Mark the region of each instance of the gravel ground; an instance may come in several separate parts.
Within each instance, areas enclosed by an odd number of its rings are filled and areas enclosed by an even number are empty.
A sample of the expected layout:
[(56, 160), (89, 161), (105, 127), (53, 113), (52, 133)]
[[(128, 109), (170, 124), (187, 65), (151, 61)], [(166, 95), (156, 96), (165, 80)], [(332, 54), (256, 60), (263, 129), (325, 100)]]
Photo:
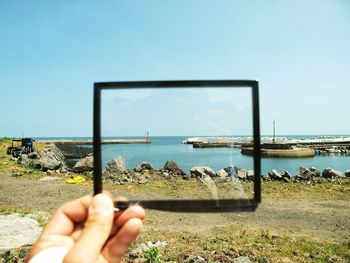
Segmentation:
[[(147, 210), (148, 222), (146, 220), (145, 231), (154, 229), (197, 232), (206, 231), (215, 231), (219, 227), (235, 224), (239, 227), (243, 227), (259, 231), (266, 230), (277, 233), (289, 233), (295, 235), (305, 236), (320, 240), (335, 241), (339, 242), (346, 241), (350, 235), (350, 202), (338, 200), (328, 200), (314, 200), (310, 199), (304, 200), (273, 200), (265, 199), (256, 212), (252, 213), (197, 214), (187, 213), (170, 213)], [(8, 175), (1, 175), (0, 185), (0, 211), (10, 211), (32, 213), (44, 212), (51, 213), (62, 203), (89, 193), (92, 191), (92, 184), (89, 182), (79, 185), (71, 185), (65, 183), (65, 177), (58, 177), (58, 180), (32, 180), (25, 178), (15, 178)], [(117, 193), (112, 190), (113, 197), (123, 195), (122, 189), (120, 185)], [(127, 191), (126, 187), (123, 191)]]

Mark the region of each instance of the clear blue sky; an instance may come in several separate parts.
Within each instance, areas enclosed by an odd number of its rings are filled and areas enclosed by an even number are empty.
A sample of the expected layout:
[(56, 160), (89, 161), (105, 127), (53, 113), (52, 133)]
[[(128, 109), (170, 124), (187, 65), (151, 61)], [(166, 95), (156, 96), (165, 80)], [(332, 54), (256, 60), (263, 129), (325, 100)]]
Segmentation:
[(92, 90), (94, 81), (187, 79), (259, 79), (260, 85), (262, 134), (272, 134), (272, 120), (276, 117), (278, 134), (350, 134), (349, 108), (350, 88), (350, 1), (342, 1), (178, 1), (0, 1), (0, 61), (1, 117), (0, 136), (54, 136), (90, 136), (92, 132)]
[(253, 136), (252, 119), (252, 93), (250, 88), (182, 88), (162, 89), (158, 87), (155, 89), (131, 89), (125, 90), (115, 89), (102, 92), (102, 116), (101, 120), (102, 126), (101, 132), (102, 136), (137, 136), (144, 135), (148, 129), (152, 135), (171, 136), (239, 136), (244, 135), (249, 136)]

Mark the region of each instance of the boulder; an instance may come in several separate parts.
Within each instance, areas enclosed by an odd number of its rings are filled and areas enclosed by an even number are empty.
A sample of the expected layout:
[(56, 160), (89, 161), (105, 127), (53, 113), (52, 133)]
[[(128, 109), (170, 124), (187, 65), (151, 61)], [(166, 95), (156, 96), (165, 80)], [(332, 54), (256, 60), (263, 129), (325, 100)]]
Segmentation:
[(39, 156), (40, 155), (36, 152), (32, 152), (28, 154), (28, 158), (33, 159), (37, 159)]
[(290, 173), (286, 170), (284, 170), (284, 172), (283, 170), (281, 174), (282, 178), (284, 178), (292, 179), (292, 177)]
[(300, 167), (297, 169), (296, 178), (296, 179), (301, 180), (305, 180), (303, 181), (310, 180), (312, 178), (312, 174), (310, 170), (304, 167)]
[(281, 174), (282, 178), (282, 181), (286, 182), (290, 182), (292, 179), (292, 177), (290, 173), (286, 170), (284, 170)]
[(314, 167), (310, 167), (309, 171), (311, 172), (312, 177), (320, 177), (321, 173), (318, 169)]
[(337, 171), (329, 167), (325, 169), (324, 169), (322, 173), (322, 177), (327, 178), (331, 178), (329, 179), (340, 177), (344, 177), (343, 173), (339, 171)]
[(224, 168), (225, 172), (229, 175), (227, 176), (236, 176), (235, 170), (234, 167), (228, 167)]
[(215, 177), (216, 175), (216, 173), (209, 167), (205, 167), (206, 166), (202, 167), (194, 167), (190, 169), (190, 173), (192, 177), (196, 177), (205, 178), (207, 175), (211, 177)]
[(66, 165), (65, 161), (65, 157), (61, 151), (61, 150), (57, 148), (54, 144), (49, 144), (39, 155), (39, 160), (41, 168), (43, 171), (52, 170), (56, 170), (61, 167)]
[(283, 179), (282, 175), (276, 170), (275, 169), (271, 170), (268, 174), (269, 178), (274, 181), (281, 181)]
[(39, 162), (42, 170), (44, 171), (51, 170), (55, 170), (60, 168), (62, 163), (59, 161), (51, 158), (47, 156), (44, 156), (40, 158)]
[(247, 170), (238, 168), (239, 167), (234, 167), (234, 172), (236, 177), (241, 180), (246, 180), (247, 178)]
[(154, 170), (154, 168), (152, 164), (148, 162), (143, 162), (137, 166), (134, 170), (136, 171), (134, 172), (141, 172), (146, 170), (151, 171), (149, 170)]
[(345, 175), (346, 177), (350, 177), (350, 169), (349, 169), (345, 171)]
[(40, 169), (42, 168), (42, 164), (41, 163), (38, 159), (35, 159), (33, 160), (32, 161), (30, 164), (30, 168), (31, 167), (35, 169)]
[(223, 178), (224, 178), (228, 176), (227, 172), (223, 169), (220, 170), (216, 172), (216, 176)]
[(163, 169), (164, 170), (168, 172), (172, 172), (173, 174), (180, 175), (185, 175), (185, 172), (180, 168), (179, 167), (176, 162), (172, 161), (167, 161), (164, 166)]
[(125, 160), (124, 159), (122, 156), (117, 156), (108, 162), (106, 166), (106, 170), (110, 173), (115, 174), (120, 174), (124, 172), (126, 172)]
[(23, 165), (30, 165), (32, 160), (28, 158), (28, 155), (27, 154), (23, 154), (19, 157), (18, 162), (19, 163)]
[(93, 169), (93, 156), (87, 156), (87, 157), (80, 159), (73, 167), (73, 171), (79, 173), (85, 172), (88, 171), (92, 171)]

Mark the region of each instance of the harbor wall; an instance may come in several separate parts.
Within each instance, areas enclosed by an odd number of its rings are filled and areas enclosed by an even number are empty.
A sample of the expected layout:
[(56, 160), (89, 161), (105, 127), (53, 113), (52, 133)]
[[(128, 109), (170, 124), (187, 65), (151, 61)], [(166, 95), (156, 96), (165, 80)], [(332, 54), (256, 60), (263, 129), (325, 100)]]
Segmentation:
[[(311, 148), (294, 148), (292, 149), (261, 149), (261, 156), (264, 157), (273, 157), (290, 158), (294, 158), (311, 157), (315, 156), (315, 150)], [(242, 148), (241, 151), (242, 154), (253, 156), (254, 152), (254, 148)]]

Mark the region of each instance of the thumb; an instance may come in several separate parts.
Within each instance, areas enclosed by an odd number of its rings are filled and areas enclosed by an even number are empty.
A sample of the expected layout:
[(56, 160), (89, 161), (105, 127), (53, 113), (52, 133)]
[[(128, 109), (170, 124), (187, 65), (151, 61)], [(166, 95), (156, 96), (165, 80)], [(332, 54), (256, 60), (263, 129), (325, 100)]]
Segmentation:
[(112, 227), (114, 216), (114, 206), (112, 201), (110, 197), (104, 194), (99, 194), (93, 197), (91, 206), (90, 206), (87, 220), (84, 226), (80, 236), (76, 243), (66, 256), (63, 262), (96, 262), (99, 257), (101, 253), (102, 248), (109, 237)]

